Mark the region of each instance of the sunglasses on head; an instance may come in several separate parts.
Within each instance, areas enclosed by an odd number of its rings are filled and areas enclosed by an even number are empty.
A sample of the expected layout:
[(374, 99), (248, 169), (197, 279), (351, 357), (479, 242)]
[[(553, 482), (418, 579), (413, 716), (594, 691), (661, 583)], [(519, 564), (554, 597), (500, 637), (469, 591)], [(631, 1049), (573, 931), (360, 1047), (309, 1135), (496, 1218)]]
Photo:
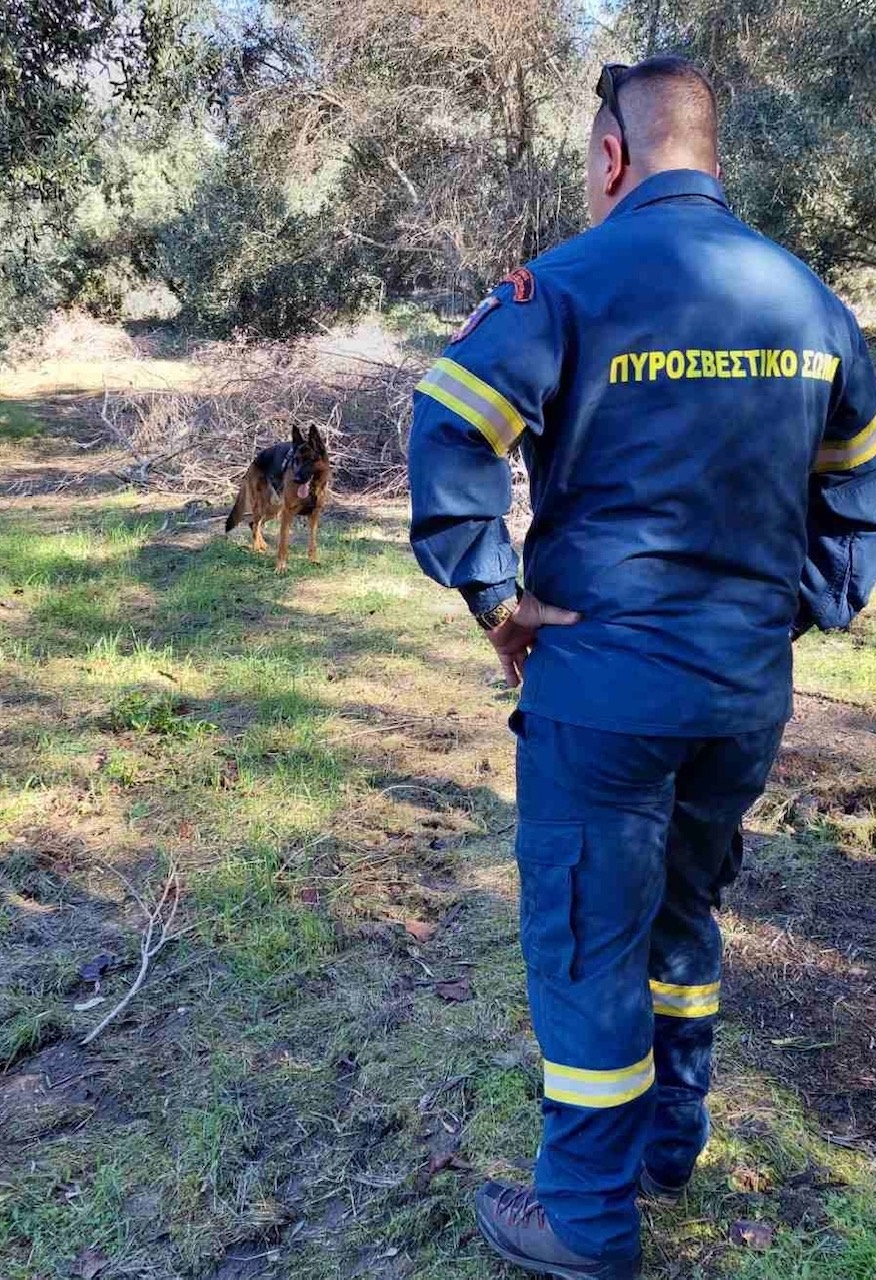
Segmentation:
[(615, 63), (607, 63), (602, 68), (596, 88), (596, 93), (615, 119), (619, 128), (623, 163), (629, 164), (630, 160), (625, 128), (618, 101), (618, 83), (616, 82), (629, 68), (627, 64)]

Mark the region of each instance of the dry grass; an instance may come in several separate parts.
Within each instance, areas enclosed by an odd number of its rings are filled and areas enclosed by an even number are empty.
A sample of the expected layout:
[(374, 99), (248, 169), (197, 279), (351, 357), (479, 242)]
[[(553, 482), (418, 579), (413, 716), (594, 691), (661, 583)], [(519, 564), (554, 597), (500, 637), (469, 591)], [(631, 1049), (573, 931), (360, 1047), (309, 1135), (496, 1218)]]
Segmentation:
[[(226, 497), (257, 450), (291, 434), (293, 427), (317, 426), (328, 444), (338, 491), (390, 500), (406, 492), (406, 457), (414, 386), (443, 342), (442, 333), (414, 337), (375, 319), (294, 343), (208, 342), (190, 346), (185, 360), (155, 360), (148, 341), (114, 343), (102, 325), (93, 333), (81, 319), (47, 335), (43, 362), (9, 372), (0, 381), (0, 394), (23, 399), (48, 396), (59, 391), (101, 391), (86, 412), (98, 429), (91, 443), (113, 447), (123, 453), (122, 474), (133, 484), (184, 493)], [(519, 527), (526, 510), (525, 477), (521, 462), (514, 457), (515, 527)], [(71, 356), (79, 338), (91, 356), (86, 362)]]
[(24, 401), (41, 400), (60, 395), (84, 395), (109, 391), (111, 396), (142, 392), (150, 389), (181, 390), (194, 384), (201, 376), (199, 370), (183, 354), (177, 358), (161, 358), (156, 354), (154, 340), (132, 338), (120, 326), (103, 323), (83, 313), (56, 313), (38, 335), (19, 340), (10, 347), (0, 368), (0, 399)]

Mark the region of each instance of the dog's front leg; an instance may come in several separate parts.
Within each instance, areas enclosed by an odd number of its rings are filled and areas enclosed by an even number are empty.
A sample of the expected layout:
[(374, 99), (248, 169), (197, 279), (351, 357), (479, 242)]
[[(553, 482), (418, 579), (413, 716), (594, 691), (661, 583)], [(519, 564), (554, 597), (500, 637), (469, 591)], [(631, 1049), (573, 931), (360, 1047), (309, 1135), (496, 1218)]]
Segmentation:
[(262, 529), (264, 520), (260, 519), (255, 521), (251, 522), (252, 540), (252, 548), (254, 552), (266, 552), (268, 548), (264, 538)]
[(313, 563), (318, 563), (316, 538), (319, 522), (319, 512), (315, 511), (308, 516), (309, 530), (308, 555), (309, 560)]
[(284, 506), (281, 516), (281, 520), (278, 543), (276, 567), (276, 573), (282, 573), (286, 571), (288, 560), (288, 547), (293, 514)]

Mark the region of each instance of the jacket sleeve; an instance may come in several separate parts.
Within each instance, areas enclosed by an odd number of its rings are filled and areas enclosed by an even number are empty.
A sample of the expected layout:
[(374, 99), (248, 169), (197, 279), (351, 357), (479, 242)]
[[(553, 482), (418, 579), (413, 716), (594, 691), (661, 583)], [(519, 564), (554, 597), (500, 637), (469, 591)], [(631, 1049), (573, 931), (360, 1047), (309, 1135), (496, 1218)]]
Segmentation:
[(530, 271), (522, 269), (527, 300), (516, 300), (520, 283), (503, 283), (487, 297), (416, 388), (408, 459), (412, 507), (411, 544), (423, 572), (443, 586), (459, 588), (473, 613), (481, 613), (515, 594), (518, 559), (503, 519), (511, 506), (511, 475), (507, 455), (525, 432), (542, 433), (545, 407), (557, 389), (562, 364), (564, 332), (559, 310)]
[(822, 630), (846, 627), (865, 606), (876, 581), (876, 376), (867, 346), (858, 324), (849, 316), (853, 329), (853, 350), (841, 391), (830, 418), (810, 480), (807, 557), (802, 578), (799, 610), (794, 630), (797, 635), (814, 623)]

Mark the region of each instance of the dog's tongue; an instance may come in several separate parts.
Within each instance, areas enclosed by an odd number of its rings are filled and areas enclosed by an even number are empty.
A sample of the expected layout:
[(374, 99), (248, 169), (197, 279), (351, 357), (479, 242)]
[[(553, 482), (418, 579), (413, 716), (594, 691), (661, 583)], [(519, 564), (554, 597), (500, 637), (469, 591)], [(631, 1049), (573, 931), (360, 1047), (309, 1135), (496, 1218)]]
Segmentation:
[(300, 485), (297, 490), (297, 496), (301, 499), (306, 499), (309, 495), (309, 481), (307, 483)]

